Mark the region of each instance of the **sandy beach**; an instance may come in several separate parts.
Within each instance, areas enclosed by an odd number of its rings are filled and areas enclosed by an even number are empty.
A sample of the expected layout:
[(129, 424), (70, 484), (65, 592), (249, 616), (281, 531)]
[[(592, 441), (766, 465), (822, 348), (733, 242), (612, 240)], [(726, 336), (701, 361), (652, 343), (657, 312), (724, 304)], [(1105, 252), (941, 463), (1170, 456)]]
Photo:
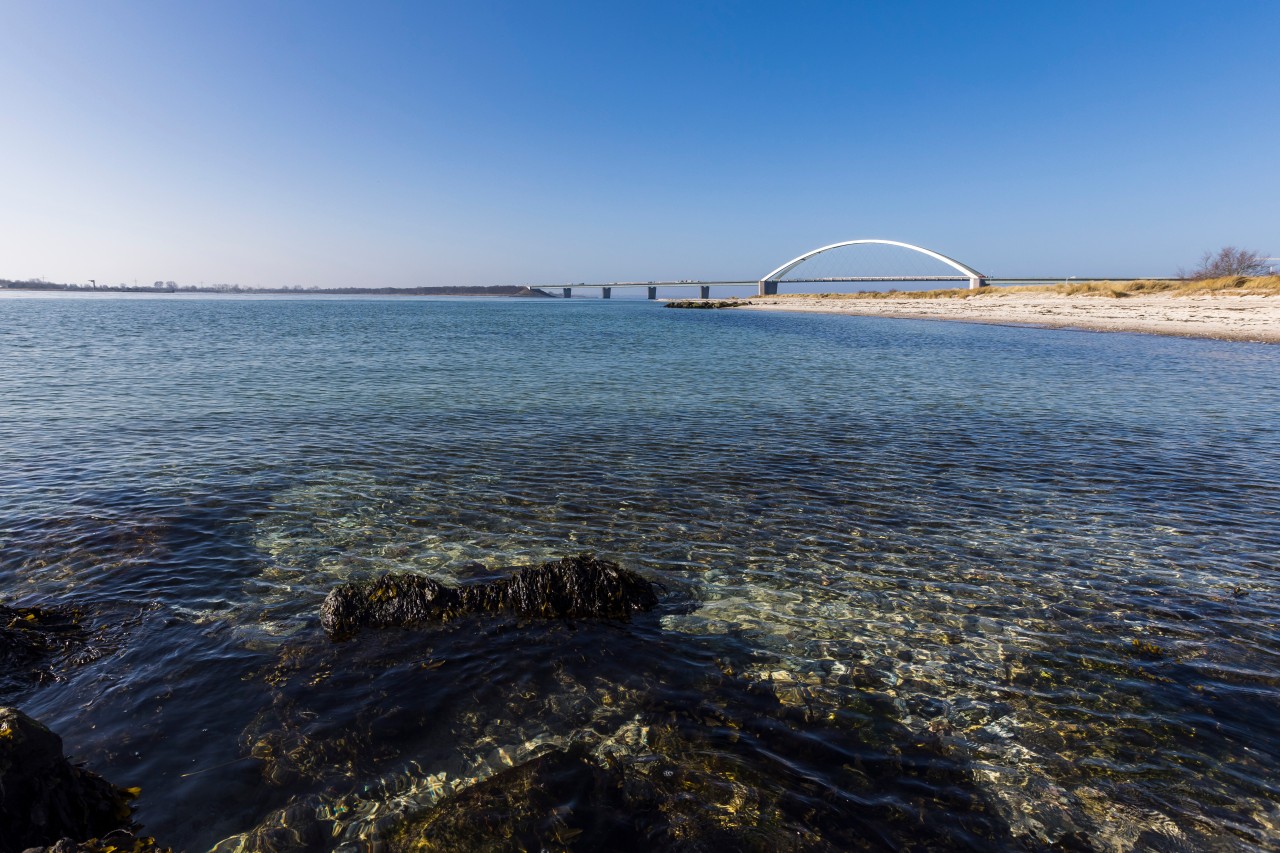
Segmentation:
[(1112, 331), (1270, 343), (1280, 343), (1280, 297), (1261, 295), (1202, 295), (1190, 296), (1138, 295), (1119, 298), (1091, 295), (1001, 294), (995, 291), (971, 298), (902, 298), (860, 299), (801, 295), (757, 297), (742, 307), (748, 310), (816, 312), (899, 318), (1024, 325), (1096, 331)]

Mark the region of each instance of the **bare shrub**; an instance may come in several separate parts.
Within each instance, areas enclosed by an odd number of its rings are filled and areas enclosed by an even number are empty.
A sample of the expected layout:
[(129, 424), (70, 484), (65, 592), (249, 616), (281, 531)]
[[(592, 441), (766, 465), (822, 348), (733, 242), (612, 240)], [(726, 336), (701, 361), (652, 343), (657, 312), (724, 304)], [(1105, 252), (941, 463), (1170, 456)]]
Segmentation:
[(1216, 254), (1206, 251), (1195, 269), (1188, 274), (1179, 269), (1181, 277), (1199, 280), (1244, 276), (1261, 276), (1268, 272), (1267, 264), (1262, 253), (1229, 246), (1219, 250)]

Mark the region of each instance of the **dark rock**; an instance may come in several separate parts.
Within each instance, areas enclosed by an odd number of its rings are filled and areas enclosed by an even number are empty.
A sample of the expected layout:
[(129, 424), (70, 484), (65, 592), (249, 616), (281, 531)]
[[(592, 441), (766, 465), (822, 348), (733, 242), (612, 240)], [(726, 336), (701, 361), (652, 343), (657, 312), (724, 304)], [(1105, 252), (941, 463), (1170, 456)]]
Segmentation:
[(57, 846), (64, 843), (60, 839), (90, 839), (121, 829), (130, 830), (130, 794), (82, 768), (69, 763), (63, 754), (61, 737), (15, 708), (0, 708), (0, 828), (0, 853), (18, 853), (32, 847)]
[(670, 308), (695, 309), (712, 309), (731, 308), (749, 304), (747, 300), (722, 300), (718, 301), (706, 300), (694, 300), (675, 300), (667, 302), (665, 307)]
[(321, 623), (326, 632), (336, 638), (353, 637), (361, 628), (419, 624), (434, 620), (446, 620), (457, 606), (457, 591), (424, 576), (393, 572), (373, 581), (348, 583), (333, 589), (327, 596), (321, 607)]
[(548, 618), (627, 618), (632, 612), (650, 610), (658, 603), (653, 583), (618, 565), (586, 554), (519, 570), (514, 576), (491, 582), (451, 588), (421, 575), (394, 572), (372, 581), (347, 583), (331, 591), (321, 607), (321, 624), (333, 638), (344, 639), (367, 627), (411, 626), (452, 620), (462, 616), (485, 613), (507, 613)]
[(475, 603), (471, 606), (484, 611), (512, 610), (523, 615), (534, 615), (549, 618), (627, 618), (633, 611), (648, 611), (658, 604), (654, 584), (641, 576), (614, 563), (585, 554), (521, 570), (511, 578), (460, 590), (464, 599)]

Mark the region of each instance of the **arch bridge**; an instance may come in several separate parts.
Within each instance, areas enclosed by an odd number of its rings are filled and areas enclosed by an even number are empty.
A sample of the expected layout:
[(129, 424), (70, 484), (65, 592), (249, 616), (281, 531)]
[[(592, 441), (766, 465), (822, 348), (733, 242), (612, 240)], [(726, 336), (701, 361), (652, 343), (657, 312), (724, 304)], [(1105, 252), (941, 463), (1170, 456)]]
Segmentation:
[(563, 287), (564, 298), (570, 298), (574, 287), (601, 288), (603, 298), (610, 298), (613, 288), (647, 288), (648, 299), (657, 299), (657, 287), (699, 287), (701, 298), (709, 298), (711, 286), (726, 285), (756, 285), (760, 296), (777, 295), (779, 282), (790, 272), (816, 256), (840, 248), (859, 245), (881, 245), (901, 248), (915, 252), (938, 261), (954, 270), (954, 274), (934, 275), (896, 275), (807, 278), (790, 278), (787, 282), (806, 283), (829, 283), (919, 281), (967, 281), (970, 289), (986, 286), (989, 278), (973, 268), (945, 255), (929, 249), (904, 242), (880, 239), (858, 239), (831, 244), (807, 252), (780, 266), (759, 280), (749, 281), (697, 281), (693, 280), (634, 282), (614, 282), (599, 284), (580, 283)]
[(807, 282), (845, 282), (906, 280), (915, 281), (968, 281), (970, 289), (975, 289), (986, 285), (986, 277), (976, 270), (949, 257), (929, 249), (903, 242), (879, 239), (860, 239), (836, 243), (812, 250), (782, 265), (758, 281), (760, 295), (776, 295), (778, 284), (787, 273), (808, 260), (831, 250), (854, 245), (887, 245), (911, 250), (941, 262), (956, 271), (958, 275), (929, 276), (859, 277), (840, 277), (809, 279), (797, 278), (790, 281)]

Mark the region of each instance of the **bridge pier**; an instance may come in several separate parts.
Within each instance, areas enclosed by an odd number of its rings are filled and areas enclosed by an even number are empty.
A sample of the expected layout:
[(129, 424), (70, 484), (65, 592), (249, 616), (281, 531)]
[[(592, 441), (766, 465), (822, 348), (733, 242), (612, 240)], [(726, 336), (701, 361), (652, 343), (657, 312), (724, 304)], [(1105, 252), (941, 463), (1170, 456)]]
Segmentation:
[(700, 294), (700, 298), (705, 300), (710, 298), (710, 286), (704, 285), (699, 287)]
[(608, 287), (602, 287), (602, 299), (611, 299), (611, 292), (612, 288)]
[(567, 299), (571, 298), (572, 294), (572, 288), (566, 286), (563, 290), (563, 298)]
[(657, 288), (652, 286), (647, 288), (647, 298), (650, 300), (656, 300), (657, 296)]
[(969, 278), (969, 289), (977, 289), (988, 286), (986, 278), (981, 276), (974, 276)]
[(759, 285), (758, 296), (764, 296), (777, 295), (778, 289), (778, 282), (775, 280), (766, 280), (759, 281)]

